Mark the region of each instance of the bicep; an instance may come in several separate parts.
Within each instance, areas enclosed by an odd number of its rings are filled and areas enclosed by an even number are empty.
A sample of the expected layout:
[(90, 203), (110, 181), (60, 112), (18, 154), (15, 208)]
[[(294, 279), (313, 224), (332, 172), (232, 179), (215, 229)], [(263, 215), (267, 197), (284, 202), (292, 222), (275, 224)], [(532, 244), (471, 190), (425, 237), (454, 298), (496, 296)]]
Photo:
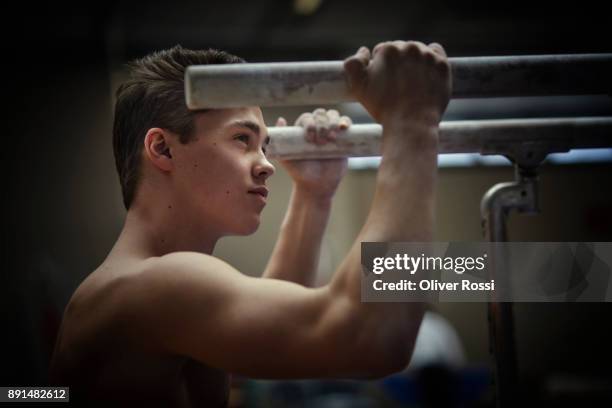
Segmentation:
[(146, 292), (153, 307), (145, 312), (154, 330), (156, 341), (169, 352), (188, 356), (209, 365), (238, 374), (267, 378), (348, 375), (353, 371), (350, 367), (355, 356), (351, 349), (358, 344), (359, 333), (355, 333), (355, 322), (351, 320), (350, 304), (331, 297), (327, 288), (310, 289), (287, 281), (255, 278), (244, 276), (230, 266), (214, 258), (208, 258), (205, 267), (193, 268), (198, 265), (196, 257), (192, 262), (186, 261), (184, 265), (173, 263), (173, 270), (153, 270), (149, 280), (154, 287)]

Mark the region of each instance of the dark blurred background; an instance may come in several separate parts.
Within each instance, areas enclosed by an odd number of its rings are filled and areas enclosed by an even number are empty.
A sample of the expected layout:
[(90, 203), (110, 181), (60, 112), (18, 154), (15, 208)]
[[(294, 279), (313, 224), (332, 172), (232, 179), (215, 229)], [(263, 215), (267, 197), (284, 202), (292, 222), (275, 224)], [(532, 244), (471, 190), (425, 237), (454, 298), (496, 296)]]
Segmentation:
[[(199, 1), (176, 2), (160, 1), (137, 2), (99, 1), (39, 5), (24, 1), (3, 16), (4, 107), (3, 168), (3, 223), (1, 287), (2, 339), (0, 385), (43, 385), (62, 311), (77, 285), (103, 260), (121, 229), (124, 214), (112, 156), (111, 140), (113, 91), (124, 76), (123, 63), (153, 51), (179, 44), (189, 48), (221, 48), (254, 62), (343, 59), (362, 45), (372, 47), (381, 40), (412, 39), (443, 44), (450, 56), (470, 56), (612, 52), (609, 15), (603, 2), (473, 1), (289, 1)], [(515, 308), (522, 388), (531, 402), (554, 405), (610, 398), (612, 379), (612, 335), (608, 329), (610, 304), (518, 304)], [(512, 216), (509, 223), (511, 240), (540, 241), (612, 241), (612, 162), (591, 164), (547, 165), (542, 168), (542, 215), (534, 217)], [(513, 179), (511, 167), (467, 167), (441, 169), (436, 240), (481, 241), (478, 202), (492, 184)], [(340, 190), (322, 261), (322, 283), (328, 278), (355, 236), (367, 211), (376, 170), (351, 170)], [(249, 274), (258, 274), (265, 265), (289, 195), (288, 175), (279, 172), (272, 186), (275, 200), (265, 212), (267, 223), (255, 237), (228, 240), (218, 248), (218, 254)], [(488, 104), (472, 105), (464, 117), (588, 116), (612, 114), (610, 97), (587, 99), (564, 98), (561, 103), (501, 101), (492, 115)], [(453, 325), (465, 350), (465, 367), (490, 367), (485, 304), (439, 304), (435, 311)], [(278, 113), (295, 120), (299, 109), (265, 111), (269, 125)], [(245, 253), (243, 240), (263, 245)]]

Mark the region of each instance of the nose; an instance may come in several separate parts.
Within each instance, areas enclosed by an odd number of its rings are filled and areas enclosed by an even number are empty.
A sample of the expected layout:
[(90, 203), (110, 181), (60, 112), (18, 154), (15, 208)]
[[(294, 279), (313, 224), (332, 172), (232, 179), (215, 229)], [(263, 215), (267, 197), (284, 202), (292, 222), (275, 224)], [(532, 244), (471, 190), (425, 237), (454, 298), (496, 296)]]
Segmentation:
[(258, 159), (255, 163), (253, 167), (253, 176), (257, 179), (261, 179), (263, 182), (275, 172), (275, 167), (267, 159), (262, 153)]

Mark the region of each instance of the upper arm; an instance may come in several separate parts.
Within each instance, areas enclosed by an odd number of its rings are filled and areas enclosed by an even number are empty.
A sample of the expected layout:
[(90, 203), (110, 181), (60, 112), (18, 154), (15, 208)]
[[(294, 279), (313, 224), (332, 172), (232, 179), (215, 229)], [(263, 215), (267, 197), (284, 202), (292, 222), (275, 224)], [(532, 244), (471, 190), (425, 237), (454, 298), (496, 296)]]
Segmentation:
[(359, 330), (358, 313), (352, 313), (350, 302), (337, 298), (332, 298), (327, 288), (310, 289), (287, 281), (246, 277), (227, 264), (213, 257), (192, 253), (179, 253), (157, 258), (138, 278), (138, 283), (132, 286), (129, 303), (135, 326), (146, 331), (148, 340), (168, 353), (185, 355), (212, 366), (239, 374), (262, 377), (352, 376), (361, 374), (358, 365), (367, 361), (361, 353), (363, 341), (370, 335)]

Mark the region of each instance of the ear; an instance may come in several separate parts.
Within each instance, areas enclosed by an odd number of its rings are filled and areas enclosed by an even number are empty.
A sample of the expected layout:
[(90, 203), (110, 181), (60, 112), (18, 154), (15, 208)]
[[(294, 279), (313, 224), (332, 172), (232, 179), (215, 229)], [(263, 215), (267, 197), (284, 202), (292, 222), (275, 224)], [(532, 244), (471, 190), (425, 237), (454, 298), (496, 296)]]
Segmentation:
[(169, 132), (160, 128), (150, 128), (147, 132), (144, 139), (144, 152), (152, 164), (159, 169), (167, 172), (173, 170), (174, 164), (172, 157), (171, 148), (172, 141)]

